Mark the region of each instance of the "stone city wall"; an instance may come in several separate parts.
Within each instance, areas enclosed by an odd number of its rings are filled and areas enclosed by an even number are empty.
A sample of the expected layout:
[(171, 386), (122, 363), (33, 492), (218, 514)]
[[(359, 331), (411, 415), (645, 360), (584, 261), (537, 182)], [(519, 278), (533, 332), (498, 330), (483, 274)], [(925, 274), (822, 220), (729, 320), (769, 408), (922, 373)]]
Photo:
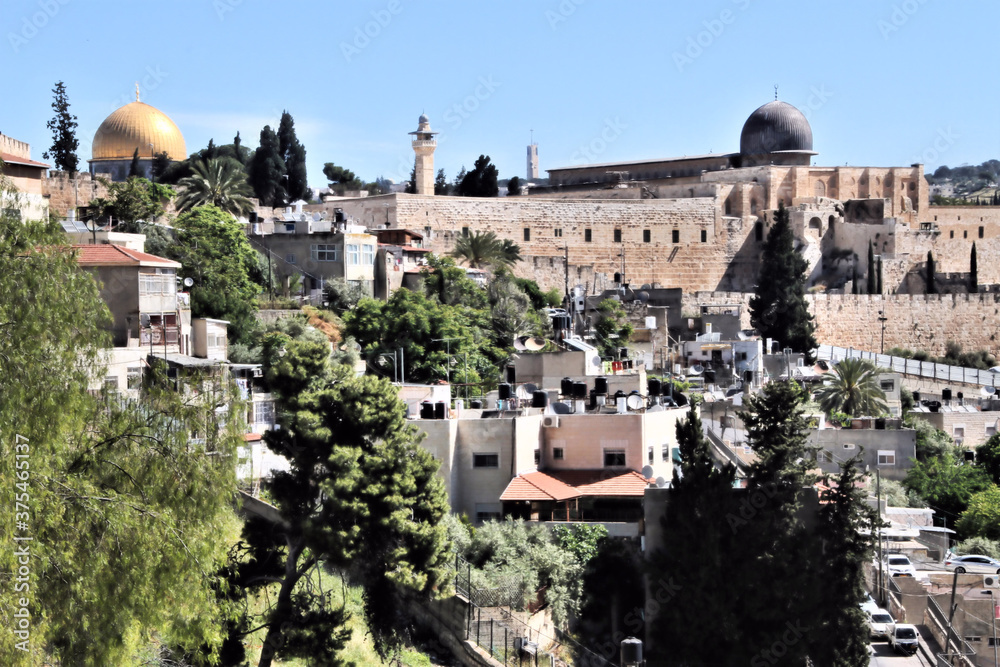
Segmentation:
[[(1000, 327), (1000, 294), (886, 295), (815, 294), (806, 296), (817, 325), (816, 336), (818, 342), (872, 351), (880, 351), (882, 330), (878, 312), (883, 310), (887, 318), (885, 330), (885, 350), (896, 347), (926, 351), (933, 356), (944, 356), (947, 342), (954, 341), (967, 351), (985, 349), (1000, 357), (1000, 341), (996, 338)], [(697, 292), (684, 295), (683, 308), (685, 313), (696, 313), (699, 305), (719, 305), (741, 303), (741, 327), (750, 328), (749, 301), (752, 293), (716, 292)]]
[(91, 200), (98, 198), (106, 198), (108, 194), (108, 188), (86, 172), (78, 172), (75, 179), (71, 178), (67, 172), (53, 171), (48, 172), (48, 177), (42, 180), (43, 193), (49, 197), (49, 206), (52, 211), (61, 217), (66, 217), (69, 210), (87, 206)]

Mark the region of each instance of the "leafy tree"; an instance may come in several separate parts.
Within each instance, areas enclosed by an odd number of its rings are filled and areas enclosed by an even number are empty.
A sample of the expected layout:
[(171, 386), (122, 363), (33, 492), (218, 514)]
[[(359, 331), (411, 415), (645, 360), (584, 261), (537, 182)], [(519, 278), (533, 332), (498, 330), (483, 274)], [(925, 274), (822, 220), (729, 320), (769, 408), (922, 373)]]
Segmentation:
[(598, 553), (600, 544), (608, 537), (608, 532), (606, 527), (600, 524), (582, 524), (573, 526), (557, 526), (553, 528), (553, 535), (561, 548), (573, 554), (581, 565), (587, 565)]
[(915, 438), (916, 455), (918, 461), (926, 461), (930, 459), (940, 457), (954, 447), (954, 440), (945, 432), (935, 427), (925, 419), (915, 418), (910, 414), (903, 421), (908, 428), (912, 428), (916, 431)]
[(926, 294), (937, 294), (936, 277), (936, 266), (932, 251), (928, 251), (926, 265)]
[(230, 322), (228, 333), (231, 342), (246, 342), (256, 327), (256, 298), (262, 288), (252, 280), (258, 266), (257, 254), (249, 243), (241, 225), (227, 213), (213, 206), (202, 206), (182, 214), (175, 222), (177, 241), (170, 249), (168, 257), (182, 263), (180, 277), (194, 279), (194, 284), (190, 290), (192, 316), (222, 319)]
[(807, 261), (795, 251), (794, 239), (789, 222), (789, 213), (780, 203), (774, 222), (768, 234), (762, 254), (761, 267), (754, 294), (749, 303), (752, 324), (762, 338), (776, 339), (782, 347), (791, 347), (794, 351), (805, 353), (810, 360), (817, 345), (814, 335), (815, 326), (805, 298), (805, 288)]
[[(0, 592), (0, 620), (9, 631), (0, 634), (0, 662), (7, 664), (136, 665), (151, 634), (170, 644), (193, 647), (217, 642), (221, 619), (210, 595), (211, 575), (224, 558), (225, 539), (236, 530), (231, 501), (235, 488), (235, 453), (242, 431), (209, 401), (184, 406), (181, 396), (150, 383), (142, 406), (90, 390), (104, 379), (103, 348), (110, 345), (110, 317), (92, 273), (81, 269), (58, 224), (22, 220), (5, 209), (0, 218), (0, 373), (0, 423), (9, 456), (0, 458), (0, 475), (9, 482), (0, 492), (3, 502), (14, 509), (16, 492), (30, 496), (28, 527), (15, 530), (14, 516), (0, 527), (0, 535), (6, 544), (29, 544), (30, 560), (29, 590), (15, 591), (13, 579)], [(27, 655), (15, 648), (17, 620), (13, 615), (22, 596), (29, 600), (31, 631)], [(18, 572), (15, 548), (0, 553), (0, 571)], [(31, 467), (15, 466), (15, 452), (26, 453)], [(203, 446), (189, 440), (192, 430), (206, 438)], [(16, 543), (13, 537), (29, 533), (33, 542)], [(10, 204), (8, 184), (2, 184), (4, 204)]]
[(978, 267), (976, 247), (976, 243), (973, 242), (970, 254), (970, 267), (969, 290), (970, 293), (978, 293), (979, 289), (978, 284)]
[(412, 194), (417, 194), (416, 185), (416, 174), (415, 163), (411, 173), (409, 179), (406, 184), (405, 189), (405, 193)]
[(624, 308), (619, 301), (612, 299), (605, 299), (598, 304), (597, 311), (600, 317), (594, 327), (598, 347), (603, 357), (617, 357), (619, 349), (627, 346), (633, 331), (633, 327), (629, 322)]
[(71, 177), (75, 177), (79, 162), (76, 152), (79, 146), (76, 131), (78, 125), (76, 116), (70, 113), (68, 97), (64, 83), (59, 80), (53, 90), (54, 99), (52, 106), (55, 115), (47, 124), (47, 128), (53, 133), (53, 144), (43, 155), (43, 159), (52, 159), (57, 169), (67, 172)]
[(530, 299), (509, 272), (502, 270), (496, 274), (487, 287), (490, 315), (491, 338), (496, 348), (507, 349), (512, 348), (512, 343), (515, 338), (526, 335), (536, 335), (544, 333), (544, 326), (540, 315), (532, 309)]
[(461, 184), (465, 178), (467, 174), (466, 167), (465, 169), (464, 164), (460, 169), (454, 180), (452, 184), (451, 193), (457, 195), (461, 195), (460, 190)]
[(329, 188), (338, 194), (342, 196), (346, 190), (358, 190), (362, 189), (363, 185), (362, 181), (350, 170), (329, 162), (324, 165), (323, 172), (329, 182)]
[(966, 509), (973, 495), (988, 488), (992, 483), (987, 475), (981, 468), (967, 464), (949, 451), (940, 457), (919, 461), (915, 465), (908, 473), (903, 484), (924, 498), (932, 509), (943, 518), (946, 527), (954, 528), (958, 518)]
[(519, 278), (515, 277), (514, 279), (517, 284), (527, 295), (531, 301), (531, 306), (537, 310), (547, 307), (555, 307), (562, 303), (562, 296), (560, 291), (555, 288), (547, 292), (542, 292), (536, 281), (526, 278)]
[(476, 161), (473, 170), (464, 175), (457, 188), (457, 194), (461, 196), (476, 197), (496, 197), (499, 192), (497, 168), (490, 162), (490, 156), (481, 155)]
[(88, 204), (94, 211), (97, 218), (107, 219), (115, 223), (119, 231), (134, 233), (142, 231), (142, 222), (150, 222), (163, 214), (165, 202), (175, 195), (172, 188), (166, 185), (152, 183), (147, 179), (139, 177), (130, 177), (124, 182), (112, 183), (105, 180), (102, 181), (108, 189), (108, 197), (93, 200)]
[(901, 507), (922, 508), (926, 507), (926, 502), (917, 494), (912, 491), (906, 489), (901, 482), (889, 479), (881, 479), (881, 496), (886, 502), (887, 506), (894, 507)]
[(198, 161), (193, 164), (194, 175), (181, 180), (179, 184), (183, 189), (177, 200), (178, 211), (183, 212), (199, 206), (211, 205), (235, 217), (250, 213), (253, 209), (253, 204), (248, 197), (253, 193), (246, 179), (246, 175), (239, 163), (231, 158), (217, 158), (206, 162)]
[(167, 152), (163, 151), (155, 154), (152, 162), (150, 175), (153, 182), (160, 180), (170, 167), (171, 161)]
[(326, 359), (329, 351), (313, 344), (286, 340), (279, 335), (268, 342), (265, 352), (266, 374), (276, 380), (283, 417), (283, 428), (264, 435), (269, 448), (290, 460), (290, 471), (276, 473), (267, 487), (285, 523), (279, 528), (249, 524), (244, 537), (257, 556), (247, 567), (259, 571), (257, 589), (266, 581), (277, 581), (279, 590), (273, 604), (261, 620), (267, 630), (259, 665), (265, 667), (275, 658), (307, 657), (328, 664), (342, 664), (336, 654), (343, 645), (345, 616), (325, 594), (304, 592), (302, 583), (320, 568), (350, 569), (364, 589), (364, 618), (383, 660), (398, 648), (411, 624), (404, 614), (410, 599), (431, 597), (446, 588), (447, 538), (441, 519), (449, 512), (444, 487), (436, 475), (438, 465), (427, 452), (415, 444), (416, 431), (406, 423), (403, 407), (387, 380), (370, 377), (351, 378), (349, 372), (337, 375), (314, 363), (285, 363), (284, 357)]
[(307, 181), (306, 158), (306, 150), (296, 136), (293, 118), (287, 111), (283, 111), (277, 134), (279, 145), (279, 153), (283, 160), (287, 177), (285, 185), (286, 193), (286, 203), (309, 198), (310, 192)]
[(141, 165), (138, 147), (137, 147), (134, 152), (129, 168), (128, 175), (129, 178), (138, 177), (143, 177), (144, 175)]
[(880, 416), (888, 413), (888, 407), (885, 401), (885, 393), (881, 390), (878, 377), (878, 370), (871, 361), (860, 359), (845, 359), (837, 363), (828, 379), (815, 395), (822, 409), (827, 413), (842, 412), (852, 417), (869, 416)]
[(989, 540), (981, 537), (972, 537), (957, 543), (954, 547), (955, 553), (963, 555), (968, 554), (988, 556), (992, 558), (1000, 558), (1000, 541)]
[(1000, 484), (1000, 435), (994, 434), (983, 443), (977, 446), (975, 454), (976, 466), (980, 468), (990, 477), (994, 484)]
[(955, 527), (960, 535), (967, 537), (982, 537), (993, 540), (1000, 540), (1000, 486), (994, 484), (970, 497), (967, 509), (961, 515)]
[(520, 178), (515, 176), (508, 181), (507, 188), (508, 192), (508, 196), (519, 196), (522, 192), (522, 188)]
[(877, 294), (877, 282), (876, 267), (873, 244), (870, 241), (868, 249), (868, 261), (867, 284), (867, 294)]
[(325, 281), (324, 287), (325, 293), (325, 299), (328, 303), (328, 308), (339, 315), (354, 308), (361, 299), (372, 296), (367, 288), (359, 283), (349, 282), (343, 279), (338, 278)]
[(443, 167), (437, 171), (434, 186), (434, 194), (441, 196), (449, 195), (451, 193), (452, 187), (447, 181)]
[(282, 177), (286, 175), (286, 166), (281, 154), (278, 137), (269, 126), (265, 126), (260, 133), (260, 144), (248, 165), (249, 182), (256, 196), (262, 205), (273, 207), (283, 206), (288, 195)]
[(443, 304), (448, 305), (462, 305), (477, 309), (484, 309), (487, 304), (487, 296), (484, 290), (475, 282), (468, 277), (464, 269), (457, 267), (453, 259), (449, 257), (438, 257), (432, 253), (427, 256), (428, 266), (420, 272), (424, 280), (425, 294)]
[[(597, 553), (585, 566), (583, 576), (583, 591), (575, 634), (588, 650), (614, 659), (619, 649), (620, 639), (628, 635), (640, 636), (643, 629), (642, 614), (645, 607), (645, 586), (642, 575), (643, 565), (641, 554), (636, 543), (622, 539), (603, 539), (597, 545)], [(578, 664), (591, 664), (592, 656), (582, 652), (577, 654)]]
[(469, 234), (458, 237), (451, 255), (471, 268), (482, 269), (500, 262), (501, 242), (494, 232), (473, 230)]

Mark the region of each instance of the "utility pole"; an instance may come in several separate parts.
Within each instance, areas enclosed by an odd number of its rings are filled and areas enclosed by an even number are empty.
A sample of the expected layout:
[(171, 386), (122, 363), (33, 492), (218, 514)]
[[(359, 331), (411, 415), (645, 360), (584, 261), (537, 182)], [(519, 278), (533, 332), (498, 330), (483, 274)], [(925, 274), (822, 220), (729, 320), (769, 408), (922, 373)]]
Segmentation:
[(884, 354), (884, 337), (886, 325), (887, 318), (885, 317), (884, 312), (880, 310), (878, 313), (879, 317), (877, 318), (881, 325), (881, 339), (880, 354)]
[(572, 301), (569, 289), (569, 273), (568, 250), (568, 244), (564, 244), (564, 278), (567, 308), (568, 312), (570, 310), (569, 306), (571, 305)]
[(876, 466), (877, 494), (877, 509), (879, 518), (878, 533), (878, 558), (879, 564), (878, 581), (879, 601), (883, 602), (882, 589), (884, 583), (883, 566), (882, 541), (882, 535), (883, 529), (881, 524), (882, 520), (880, 488), (880, 471)]
[(449, 338), (441, 339), (432, 339), (432, 342), (446, 342), (446, 352), (447, 356), (446, 367), (446, 380), (449, 387), (449, 393), (451, 384), (450, 377), (450, 366), (451, 362), (450, 347), (450, 342), (454, 340), (459, 340), (458, 336)]

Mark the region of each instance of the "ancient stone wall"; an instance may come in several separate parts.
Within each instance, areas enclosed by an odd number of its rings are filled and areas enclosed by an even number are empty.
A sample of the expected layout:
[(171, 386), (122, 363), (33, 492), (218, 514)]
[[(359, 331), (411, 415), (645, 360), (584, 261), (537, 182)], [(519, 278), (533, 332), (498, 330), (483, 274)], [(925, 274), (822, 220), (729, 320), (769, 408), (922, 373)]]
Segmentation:
[[(957, 342), (965, 350), (988, 349), (993, 355), (1000, 355), (1000, 340), (996, 337), (1000, 327), (1000, 294), (886, 295), (815, 294), (807, 296), (817, 327), (816, 335), (818, 342), (872, 351), (880, 351), (882, 330), (878, 312), (882, 310), (887, 318), (885, 329), (885, 349), (897, 347), (926, 351), (935, 356), (944, 355), (948, 341)], [(684, 295), (683, 312), (697, 312), (697, 306), (742, 303), (741, 326), (750, 327), (749, 302), (751, 293), (711, 292), (697, 292)]]
[(42, 184), (44, 194), (49, 197), (49, 205), (51, 210), (61, 217), (65, 217), (70, 209), (87, 206), (92, 199), (107, 197), (108, 191), (106, 187), (86, 172), (78, 172), (75, 179), (71, 178), (67, 172), (57, 171), (50, 171)]

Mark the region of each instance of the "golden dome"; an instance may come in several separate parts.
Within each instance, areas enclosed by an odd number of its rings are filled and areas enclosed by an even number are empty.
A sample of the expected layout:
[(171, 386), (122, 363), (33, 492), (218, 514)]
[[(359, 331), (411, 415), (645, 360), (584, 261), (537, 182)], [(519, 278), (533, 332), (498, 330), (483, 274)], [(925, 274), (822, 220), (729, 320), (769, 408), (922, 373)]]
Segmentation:
[(171, 160), (183, 160), (187, 158), (186, 146), (181, 132), (169, 117), (157, 109), (138, 100), (119, 108), (107, 117), (96, 132), (92, 146), (92, 159), (131, 159), (137, 147), (140, 157), (148, 158), (154, 153), (166, 152)]

